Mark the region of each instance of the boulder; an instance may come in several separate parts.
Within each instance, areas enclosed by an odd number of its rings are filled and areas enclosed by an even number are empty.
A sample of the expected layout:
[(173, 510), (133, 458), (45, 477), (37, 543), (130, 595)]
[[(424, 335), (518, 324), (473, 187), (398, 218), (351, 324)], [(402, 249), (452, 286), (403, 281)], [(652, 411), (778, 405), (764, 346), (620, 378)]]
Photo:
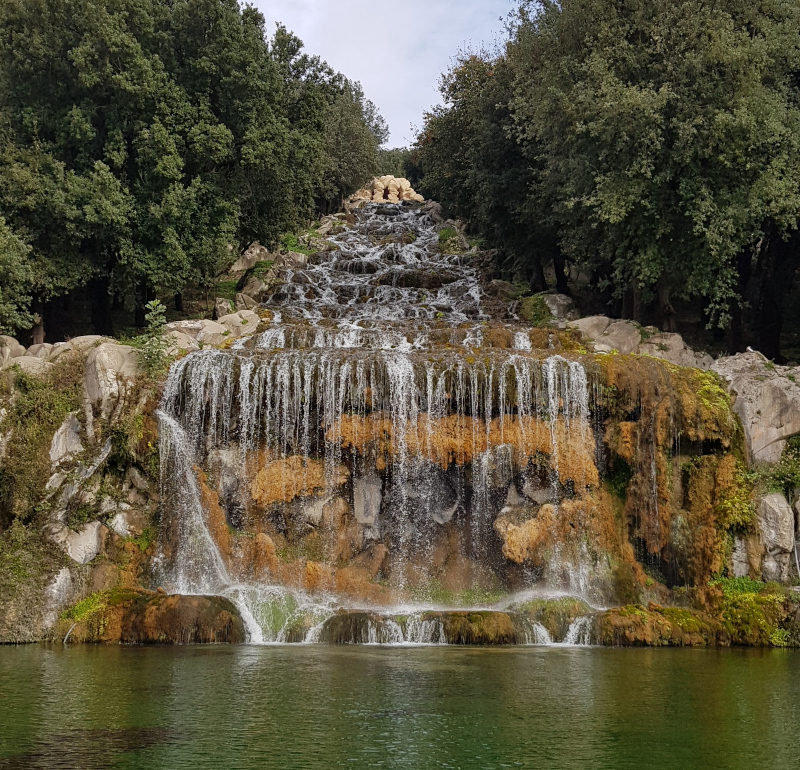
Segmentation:
[(231, 313), (233, 309), (231, 301), (225, 298), (218, 297), (215, 299), (214, 314), (217, 320)]
[(593, 341), (599, 337), (609, 326), (613, 320), (601, 314), (596, 316), (591, 316), (572, 321), (568, 325), (569, 328), (576, 329), (580, 332), (584, 341)]
[(80, 439), (80, 425), (73, 411), (65, 419), (52, 437), (49, 453), (51, 463), (53, 467), (85, 451)]
[(639, 354), (652, 356), (680, 366), (692, 367), (707, 370), (713, 365), (713, 358), (708, 354), (701, 352), (696, 352), (686, 345), (680, 334), (674, 333), (658, 333), (651, 336), (639, 345)]
[(69, 557), (79, 564), (86, 564), (93, 560), (102, 550), (108, 530), (101, 522), (94, 521), (86, 524), (78, 531), (67, 530), (63, 539), (63, 546)]
[(177, 331), (168, 331), (165, 336), (168, 342), (168, 346), (166, 350), (167, 354), (173, 356), (177, 355), (183, 351), (190, 352), (199, 349), (199, 344), (195, 338), (187, 334)]
[(231, 336), (230, 329), (217, 322), (205, 319), (199, 322), (201, 325), (201, 329), (196, 338), (198, 342), (208, 346), (216, 346), (221, 345), (227, 341)]
[(733, 406), (743, 425), (750, 464), (761, 462), (774, 463), (779, 461), (788, 438), (800, 432), (800, 387), (797, 382), (800, 377), (800, 368), (775, 366), (759, 353), (753, 351), (719, 359), (710, 368), (721, 376), (735, 397)]
[(244, 310), (252, 310), (257, 307), (259, 303), (252, 297), (244, 293), (237, 293), (235, 303), (237, 311)]
[(174, 333), (188, 336), (196, 340), (200, 333), (204, 328), (202, 320), (185, 320), (167, 323), (164, 328), (167, 335)]
[(35, 377), (40, 377), (47, 373), (53, 366), (53, 364), (36, 357), (28, 355), (14, 358), (9, 358), (3, 366), (2, 369), (8, 369), (16, 365), (25, 373)]
[(252, 268), (259, 262), (270, 261), (273, 257), (268, 250), (256, 241), (250, 245), (230, 268), (230, 273), (243, 273)]
[(254, 332), (258, 326), (261, 318), (252, 310), (242, 310), (220, 317), (217, 322), (226, 328), (233, 337), (240, 337)]
[(91, 405), (98, 407), (102, 419), (108, 419), (114, 410), (121, 408), (126, 398), (131, 392), (136, 378), (140, 372), (138, 351), (129, 346), (108, 342), (91, 349), (87, 357), (84, 382), (86, 397)]
[(41, 344), (32, 345), (28, 350), (27, 355), (36, 357), (46, 359), (53, 347), (53, 345), (48, 343), (39, 343)]
[(566, 295), (562, 294), (542, 294), (542, 298), (554, 318), (558, 321), (564, 320), (571, 321), (578, 318), (579, 314), (572, 299)]
[(638, 351), (641, 340), (641, 332), (639, 326), (632, 322), (626, 321), (615, 321), (608, 325), (601, 335), (594, 342), (605, 345), (623, 355), (635, 353)]
[(272, 282), (278, 274), (274, 267), (262, 276), (252, 275), (247, 281), (242, 289), (242, 294), (250, 297), (258, 303), (262, 302), (267, 298)]
[(0, 350), (8, 350), (8, 358), (16, 358), (26, 355), (26, 348), (14, 338), (7, 335), (0, 335)]
[(487, 289), (488, 293), (495, 296), (499, 299), (505, 301), (509, 301), (517, 297), (520, 292), (520, 287), (510, 282), (499, 279), (495, 279), (489, 282)]
[(243, 643), (246, 639), (243, 621), (236, 607), (230, 599), (217, 596), (194, 596), (158, 594), (146, 602), (133, 601), (122, 616), (120, 642), (124, 644), (185, 644), (208, 643)]
[(142, 512), (136, 509), (128, 507), (124, 502), (111, 520), (110, 525), (111, 530), (121, 537), (137, 537), (141, 535), (148, 523), (146, 518)]
[(794, 548), (794, 515), (791, 507), (782, 493), (770, 493), (759, 497), (756, 502), (757, 520), (765, 555), (762, 562), (762, 579), (766, 581), (788, 582), (791, 568), (792, 553)]

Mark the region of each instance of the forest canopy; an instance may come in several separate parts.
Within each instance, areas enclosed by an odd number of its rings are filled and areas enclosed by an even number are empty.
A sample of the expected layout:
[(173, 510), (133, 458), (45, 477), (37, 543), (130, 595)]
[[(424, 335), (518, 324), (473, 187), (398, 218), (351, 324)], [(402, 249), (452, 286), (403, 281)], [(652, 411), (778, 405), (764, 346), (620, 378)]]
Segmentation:
[(5, 0), (0, 7), (0, 294), (0, 331), (14, 331), (40, 324), (47, 304), (88, 285), (95, 331), (111, 334), (109, 304), (122, 302), (141, 316), (144, 305), (156, 292), (178, 294), (188, 285), (210, 286), (235, 258), (232, 253), (256, 238), (269, 246), (283, 233), (305, 225), (317, 209), (332, 208), (377, 172), (379, 147), (387, 137), (386, 124), (359, 87), (316, 57), (303, 52), (302, 42), (280, 25), (270, 38), (262, 14), (233, 0)]
[(795, 0), (733, 0), (724, 4), (702, 0), (544, 0), (521, 3), (508, 22), (508, 42), (497, 52), (463, 52), (440, 81), (444, 105), (427, 114), (412, 157), (423, 172), (422, 193), (439, 200), (452, 215), (462, 217), (501, 253), (507, 272), (541, 290), (546, 289), (545, 268), (553, 274), (559, 291), (569, 291), (569, 276), (581, 275), (615, 313), (641, 321), (654, 317), (665, 331), (675, 331), (675, 299), (699, 302), (706, 325), (728, 329), (731, 349), (741, 349), (744, 312), (753, 320), (755, 344), (769, 357), (777, 356), (785, 302), (800, 261), (800, 3)]

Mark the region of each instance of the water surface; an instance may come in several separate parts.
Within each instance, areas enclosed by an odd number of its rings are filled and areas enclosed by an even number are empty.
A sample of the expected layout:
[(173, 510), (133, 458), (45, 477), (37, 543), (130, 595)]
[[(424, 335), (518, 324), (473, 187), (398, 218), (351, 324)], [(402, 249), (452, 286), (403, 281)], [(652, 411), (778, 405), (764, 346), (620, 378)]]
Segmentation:
[(334, 647), (318, 646), (138, 648), (102, 646), (0, 648), (0, 768), (169, 768), (309, 769), (314, 768), (603, 768), (796, 768), (800, 757), (800, 652), (777, 650), (654, 650), (578, 648), (440, 648)]

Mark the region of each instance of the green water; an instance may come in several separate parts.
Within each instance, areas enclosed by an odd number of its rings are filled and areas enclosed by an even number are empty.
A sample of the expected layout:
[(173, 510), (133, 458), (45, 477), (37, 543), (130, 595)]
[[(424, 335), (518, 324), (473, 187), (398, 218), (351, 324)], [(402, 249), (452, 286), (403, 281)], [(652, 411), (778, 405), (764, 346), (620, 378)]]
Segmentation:
[(203, 770), (207, 768), (517, 768), (744, 768), (800, 768), (800, 651), (515, 648), (336, 648), (323, 646), (142, 648), (78, 646), (69, 649), (30, 646), (0, 649), (0, 768), (154, 768)]

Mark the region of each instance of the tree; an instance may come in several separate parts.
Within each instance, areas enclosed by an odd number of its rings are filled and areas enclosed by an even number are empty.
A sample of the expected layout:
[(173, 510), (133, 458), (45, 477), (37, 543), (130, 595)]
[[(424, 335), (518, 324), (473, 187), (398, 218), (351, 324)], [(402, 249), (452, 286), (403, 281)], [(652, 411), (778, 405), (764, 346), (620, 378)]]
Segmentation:
[(31, 249), (11, 231), (4, 219), (0, 216), (0, 274), (3, 278), (0, 282), (0, 333), (13, 334), (16, 329), (29, 326), (32, 320), (30, 309), (31, 296), (30, 292), (33, 281), (33, 273), (28, 258)]
[(741, 300), (738, 271), (739, 253), (754, 247), (773, 226), (780, 235), (796, 228), (799, 206), (798, 119), (795, 82), (800, 48), (800, 6), (793, 1), (712, 3), (696, 0), (663, 3), (652, 1), (566, 0), (546, 3), (522, 5), (509, 52), (516, 74), (513, 110), (518, 136), (528, 155), (545, 164), (539, 180), (560, 224), (562, 246), (569, 257), (609, 285), (617, 296), (630, 295), (633, 316), (657, 294), (665, 311), (670, 292), (705, 298), (709, 320), (725, 326)]

